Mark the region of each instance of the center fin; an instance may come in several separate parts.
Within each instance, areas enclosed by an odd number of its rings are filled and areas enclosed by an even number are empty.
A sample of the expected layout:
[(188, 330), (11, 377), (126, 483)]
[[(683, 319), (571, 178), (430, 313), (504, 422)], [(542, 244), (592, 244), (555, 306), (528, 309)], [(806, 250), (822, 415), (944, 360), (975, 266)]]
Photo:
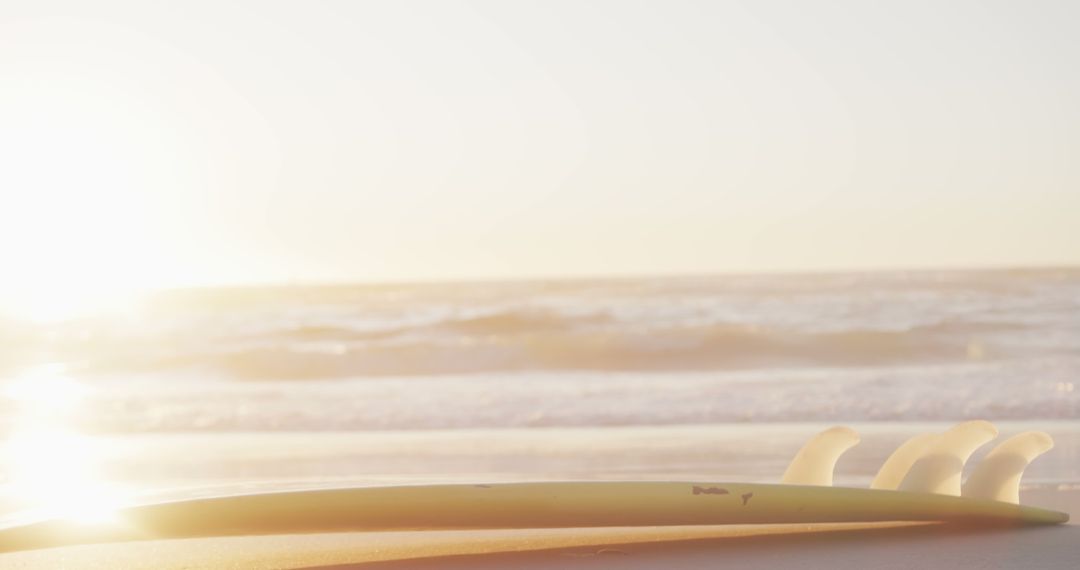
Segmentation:
[(903, 491), (930, 493), (959, 496), (961, 492), (961, 478), (964, 465), (972, 453), (978, 448), (997, 437), (998, 431), (990, 422), (978, 420), (961, 423), (945, 432), (937, 441), (928, 446), (923, 454), (912, 466), (900, 484), (899, 489)]

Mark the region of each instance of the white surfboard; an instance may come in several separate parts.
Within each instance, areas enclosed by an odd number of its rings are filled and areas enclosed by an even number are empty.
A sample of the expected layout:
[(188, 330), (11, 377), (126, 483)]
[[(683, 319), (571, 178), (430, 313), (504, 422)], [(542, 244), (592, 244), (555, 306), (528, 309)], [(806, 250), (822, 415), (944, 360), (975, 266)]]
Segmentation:
[(970, 452), (997, 433), (987, 422), (967, 422), (923, 443), (921, 458), (903, 457), (885, 462), (882, 486), (899, 485), (902, 490), (829, 487), (836, 458), (859, 440), (849, 428), (834, 428), (816, 436), (796, 456), (780, 484), (725, 482), (568, 482), (391, 486), (275, 493), (221, 497), (139, 506), (119, 511), (110, 522), (93, 524), (51, 520), (0, 529), (0, 552), (73, 544), (153, 539), (355, 531), (617, 527), (643, 526), (924, 521), (994, 525), (1061, 524), (1070, 519), (1065, 513), (1022, 505), (1001, 498), (1017, 497), (1021, 471), (1032, 458), (1050, 447), (1049, 437), (1036, 431), (1016, 436), (987, 457), (1010, 468), (998, 474), (991, 468), (977, 470), (974, 492), (960, 496), (959, 473)]

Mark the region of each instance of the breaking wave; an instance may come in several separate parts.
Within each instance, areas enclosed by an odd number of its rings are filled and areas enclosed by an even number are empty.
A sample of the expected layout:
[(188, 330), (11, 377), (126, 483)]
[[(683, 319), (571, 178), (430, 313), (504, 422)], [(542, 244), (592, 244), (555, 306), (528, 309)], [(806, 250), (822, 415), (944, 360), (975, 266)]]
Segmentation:
[(202, 291), (160, 299), (131, 318), (87, 320), (36, 326), (0, 322), (0, 372), (17, 369), (26, 354), (39, 362), (62, 362), (73, 370), (87, 373), (152, 375), (190, 372), (244, 379), (296, 379), (477, 373), (507, 371), (596, 371), (633, 372), (916, 365), (1077, 354), (1080, 308), (1080, 272), (959, 274), (947, 273), (788, 277), (651, 279), (602, 282), (459, 284), (360, 288), (324, 287)]
[(608, 315), (569, 316), (534, 311), (497, 313), (442, 320), (421, 325), (363, 329), (347, 326), (309, 325), (227, 335), (192, 335), (188, 334), (70, 339), (63, 349), (69, 362), (77, 362), (88, 372), (145, 372), (182, 369), (215, 371), (243, 379), (327, 378), (363, 376), (429, 375), (503, 371), (589, 370), (594, 371), (678, 371), (780, 367), (855, 366), (943, 362), (1000, 356), (993, 342), (976, 340), (1015, 330), (1018, 325), (983, 323), (944, 323), (901, 330), (845, 330), (815, 331), (723, 323), (658, 324), (626, 323)]

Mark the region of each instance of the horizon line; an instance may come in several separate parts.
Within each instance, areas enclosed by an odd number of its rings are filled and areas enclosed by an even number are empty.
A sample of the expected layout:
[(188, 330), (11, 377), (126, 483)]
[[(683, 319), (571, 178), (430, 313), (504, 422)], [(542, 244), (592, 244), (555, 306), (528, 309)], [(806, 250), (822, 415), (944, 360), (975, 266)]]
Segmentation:
[(768, 269), (752, 271), (661, 272), (622, 272), (587, 274), (504, 276), (440, 278), (345, 280), (316, 279), (308, 281), (295, 279), (168, 286), (147, 288), (144, 293), (148, 294), (191, 291), (220, 290), (311, 288), (386, 287), (408, 287), (438, 285), (503, 284), (546, 282), (558, 283), (627, 281), (645, 279), (744, 278), (760, 276), (770, 277), (825, 276), (834, 275), (926, 273), (939, 272), (954, 273), (977, 272), (994, 273), (1060, 271), (1080, 271), (1080, 263), (958, 266), (940, 266), (880, 267), (872, 268)]

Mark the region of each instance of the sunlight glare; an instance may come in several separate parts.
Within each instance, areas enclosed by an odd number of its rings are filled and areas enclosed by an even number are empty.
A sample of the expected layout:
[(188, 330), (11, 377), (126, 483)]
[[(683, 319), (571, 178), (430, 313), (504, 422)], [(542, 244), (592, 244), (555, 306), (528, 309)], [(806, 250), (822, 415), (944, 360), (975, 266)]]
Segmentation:
[[(0, 187), (6, 191), (0, 214), (0, 255), (4, 277), (0, 282), (0, 315), (39, 324), (125, 309), (136, 292), (161, 284), (162, 272), (170, 267), (170, 261), (162, 256), (159, 231), (168, 213), (148, 179), (155, 167), (168, 168), (155, 159), (164, 155), (145, 142), (160, 139), (130, 109), (104, 83), (69, 84), (60, 76), (38, 82), (29, 82), (8, 93), (0, 93), (5, 104), (0, 110), (0, 155), (7, 159), (0, 173)], [(5, 113), (4, 108), (19, 109), (18, 113)]]
[(8, 486), (11, 493), (26, 510), (35, 517), (56, 518), (87, 524), (109, 522), (125, 501), (123, 489), (107, 480), (102, 469), (102, 462), (108, 451), (101, 440), (80, 433), (69, 424), (87, 392), (86, 388), (66, 375), (63, 366), (52, 364), (31, 369), (11, 383), (3, 393), (15, 404), (14, 430), (7, 440), (4, 459), (8, 467)]
[(111, 484), (101, 475), (99, 463), (105, 449), (92, 438), (67, 430), (36, 427), (15, 434), (8, 443), (8, 460), (12, 466), (11, 485), (14, 495), (36, 516), (47, 518), (59, 518), (84, 523), (107, 522), (113, 519), (116, 509), (123, 504), (122, 494), (117, 486)]
[(58, 364), (48, 364), (31, 369), (7, 386), (5, 392), (7, 397), (15, 402), (22, 412), (21, 419), (38, 422), (45, 418), (57, 418), (73, 411), (86, 392), (86, 388), (64, 374), (65, 368)]

